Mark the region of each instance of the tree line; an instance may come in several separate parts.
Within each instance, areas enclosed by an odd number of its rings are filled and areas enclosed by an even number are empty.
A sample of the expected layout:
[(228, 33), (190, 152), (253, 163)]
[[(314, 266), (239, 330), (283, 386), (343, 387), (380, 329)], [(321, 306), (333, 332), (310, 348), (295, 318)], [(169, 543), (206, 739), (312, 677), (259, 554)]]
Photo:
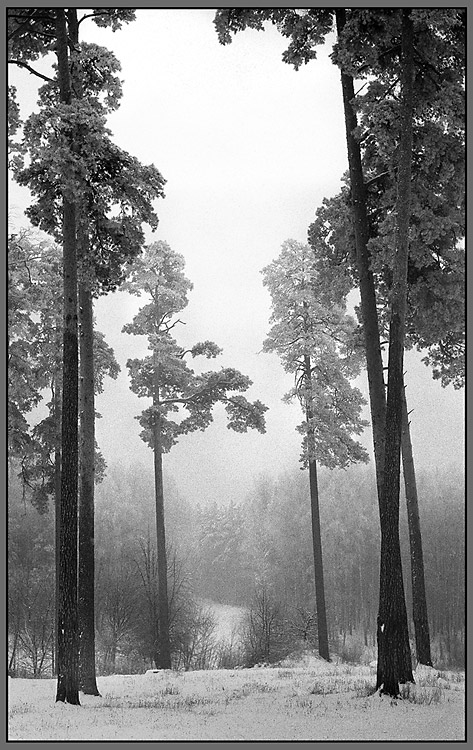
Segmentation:
[[(330, 659), (317, 463), (333, 468), (367, 459), (355, 437), (363, 428), (361, 395), (350, 383), (363, 366), (367, 368), (380, 530), (380, 571), (376, 625), (378, 690), (398, 696), (400, 683), (413, 681), (399, 525), (401, 453), (406, 490), (417, 659), (431, 663), (420, 518), (404, 388), (403, 355), (406, 346), (417, 346), (443, 385), (462, 386), (464, 374), (463, 276), (464, 150), (464, 61), (465, 13), (459, 9), (219, 9), (214, 20), (221, 43), (228, 43), (235, 32), (273, 22), (291, 42), (282, 59), (297, 68), (316, 57), (316, 48), (335, 27), (338, 38), (331, 58), (340, 67), (349, 168), (342, 193), (324, 202), (308, 232), (308, 246), (287, 240), (278, 259), (262, 272), (273, 301), (272, 327), (264, 347), (279, 354), (285, 369), (294, 374), (295, 386), (287, 398), (298, 398), (302, 406), (302, 461), (309, 474), (313, 567), (318, 646), (321, 657)], [(116, 30), (134, 18), (133, 9), (95, 9), (79, 18), (77, 9), (10, 9), (9, 14), (9, 60), (46, 81), (39, 92), (39, 109), (23, 125), (21, 142), (14, 138), (21, 123), (14, 88), (9, 89), (9, 132), (14, 176), (31, 190), (33, 201), (27, 213), (33, 224), (51, 235), (62, 249), (61, 316), (51, 321), (42, 296), (48, 278), (39, 270), (33, 279), (24, 257), (32, 248), (15, 234), (9, 244), (20, 252), (19, 262), (10, 263), (12, 298), (11, 406), (9, 410), (11, 449), (24, 484), (34, 485), (35, 503), (53, 495), (56, 503), (55, 582), (57, 700), (79, 704), (78, 689), (98, 695), (95, 674), (95, 610), (94, 489), (97, 467), (94, 395), (98, 386), (98, 372), (116, 374), (112, 353), (102, 346), (108, 358), (101, 359), (93, 322), (93, 299), (120, 286), (147, 301), (124, 331), (147, 335), (151, 356), (128, 362), (132, 391), (152, 401), (139, 418), (144, 441), (153, 449), (154, 465), (156, 542), (149, 549), (142, 580), (156, 573), (154, 657), (158, 667), (171, 667), (170, 591), (165, 529), (162, 457), (181, 436), (209, 425), (215, 403), (224, 402), (231, 430), (265, 429), (265, 405), (242, 397), (252, 382), (233, 367), (196, 375), (186, 361), (200, 355), (211, 359), (221, 353), (217, 345), (206, 340), (185, 351), (173, 336), (191, 284), (183, 274), (183, 259), (162, 241), (144, 247), (143, 223), (155, 230), (158, 220), (152, 201), (163, 196), (164, 179), (154, 165), (145, 167), (112, 143), (105, 116), (119, 105), (118, 61), (106, 50), (79, 42), (80, 24), (87, 19)], [(51, 387), (49, 432), (31, 431), (26, 416)], [(55, 369), (48, 365), (45, 382), (41, 367), (42, 347), (30, 332), (55, 342)], [(355, 288), (361, 297), (357, 321), (346, 314), (346, 297)], [(34, 62), (52, 53), (56, 60), (51, 78), (34, 69)], [(266, 617), (268, 602), (265, 590), (260, 601)], [(355, 94), (354, 81), (365, 81)]]
[[(197, 506), (180, 496), (171, 478), (165, 477), (170, 605), (171, 663), (174, 668), (230, 667), (275, 662), (298, 649), (318, 648), (309, 497), (303, 473), (297, 470), (276, 477), (262, 476), (244, 501)], [(113, 464), (96, 493), (96, 593), (97, 673), (140, 672), (160, 664), (156, 650), (157, 596), (153, 514), (154, 510), (153, 475), (150, 467), (137, 465), (126, 468)], [(353, 467), (347, 470), (320, 471), (321, 511), (321, 524), (324, 531), (324, 569), (327, 593), (328, 639), (331, 653), (352, 662), (375, 659), (379, 553), (375, 480), (369, 467)], [(54, 671), (54, 509), (40, 511), (23, 498), (21, 483), (14, 479), (9, 494), (9, 671), (20, 676), (50, 676)], [(425, 553), (425, 576), (433, 661), (440, 668), (464, 668), (464, 489), (461, 474), (432, 470), (419, 473), (418, 484)], [(215, 617), (209, 602), (238, 606), (248, 615), (236, 623), (232, 642), (219, 644)], [(401, 540), (408, 605), (411, 597), (407, 511), (401, 512)], [(408, 618), (411, 650), (415, 654), (413, 617)], [(265, 638), (264, 616), (273, 618), (271, 633)]]

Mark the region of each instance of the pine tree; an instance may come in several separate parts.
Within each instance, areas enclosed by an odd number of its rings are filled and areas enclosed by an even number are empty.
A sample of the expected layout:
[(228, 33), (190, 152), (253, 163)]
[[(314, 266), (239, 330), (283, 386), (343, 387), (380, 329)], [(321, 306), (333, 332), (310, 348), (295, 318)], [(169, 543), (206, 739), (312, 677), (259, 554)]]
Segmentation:
[(357, 324), (345, 312), (345, 292), (346, 280), (340, 275), (330, 274), (329, 269), (317, 268), (311, 247), (292, 241), (286, 241), (277, 260), (264, 270), (264, 283), (268, 286), (272, 299), (271, 331), (264, 344), (264, 350), (278, 352), (285, 370), (295, 375), (295, 387), (285, 398), (289, 400), (298, 397), (306, 419), (298, 429), (304, 435), (303, 460), (309, 471), (319, 652), (323, 658), (329, 659), (328, 632), (326, 615), (317, 472), (317, 461), (331, 468), (338, 466), (345, 467), (355, 461), (366, 461), (368, 457), (364, 449), (350, 435), (360, 434), (366, 423), (359, 418), (363, 400), (359, 391), (351, 386), (349, 380), (359, 372), (360, 358), (350, 347), (351, 332)]
[[(123, 329), (127, 333), (147, 336), (151, 354), (143, 359), (131, 359), (127, 361), (132, 389), (138, 396), (152, 398), (152, 404), (138, 418), (143, 430), (140, 437), (153, 449), (155, 486), (158, 582), (158, 619), (159, 641), (157, 668), (171, 668), (171, 651), (169, 633), (169, 606), (167, 586), (167, 570), (162, 455), (171, 449), (180, 436), (196, 430), (204, 430), (212, 421), (212, 407), (219, 402), (224, 404), (229, 418), (228, 427), (238, 432), (246, 432), (249, 427), (264, 433), (264, 413), (266, 408), (259, 400), (251, 403), (240, 394), (250, 388), (251, 380), (233, 368), (229, 368), (197, 374), (188, 366), (185, 356), (215, 358), (221, 351), (213, 342), (204, 341), (185, 351), (170, 334), (180, 321), (174, 317), (187, 305), (187, 294), (193, 287), (184, 274), (184, 259), (161, 240), (148, 246), (141, 257), (136, 259), (131, 268), (129, 280), (123, 285), (124, 289), (135, 295), (145, 295), (150, 300)], [(188, 413), (179, 423), (170, 419), (168, 414), (177, 413), (181, 407)]]

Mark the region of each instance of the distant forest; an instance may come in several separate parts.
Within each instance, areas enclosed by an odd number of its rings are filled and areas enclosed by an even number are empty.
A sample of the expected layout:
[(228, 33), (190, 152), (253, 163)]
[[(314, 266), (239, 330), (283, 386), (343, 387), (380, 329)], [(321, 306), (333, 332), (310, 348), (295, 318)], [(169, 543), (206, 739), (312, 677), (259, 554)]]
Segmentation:
[[(298, 470), (273, 479), (262, 475), (246, 500), (238, 505), (223, 497), (221, 503), (201, 506), (179, 494), (171, 477), (166, 480), (172, 653), (174, 665), (185, 669), (276, 661), (295, 649), (317, 646), (310, 510), (306, 474)], [(96, 488), (96, 557), (97, 672), (138, 672), (153, 666), (153, 623), (156, 617), (156, 564), (153, 531), (154, 490), (151, 467), (112, 465), (107, 471), (107, 480)], [(370, 466), (322, 472), (320, 478), (320, 503), (328, 627), (332, 653), (356, 662), (375, 658), (379, 576), (379, 527), (375, 482)], [(54, 665), (54, 509), (39, 513), (25, 497), (12, 471), (9, 506), (9, 672), (19, 676), (51, 676)], [(418, 490), (423, 535), (428, 611), (434, 663), (440, 667), (464, 667), (464, 489), (462, 472), (419, 471)], [(215, 619), (208, 601), (244, 607), (243, 625), (227, 645), (217, 643)], [(405, 503), (401, 497), (401, 538), (412, 651), (414, 655), (408, 532)]]

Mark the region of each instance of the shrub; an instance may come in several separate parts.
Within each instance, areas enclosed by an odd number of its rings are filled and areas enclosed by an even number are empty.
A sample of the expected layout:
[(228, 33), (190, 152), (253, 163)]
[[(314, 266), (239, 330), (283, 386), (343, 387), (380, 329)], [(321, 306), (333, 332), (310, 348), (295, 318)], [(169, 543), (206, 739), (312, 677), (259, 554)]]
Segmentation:
[(268, 589), (263, 586), (256, 589), (254, 597), (243, 626), (242, 640), (243, 644), (245, 666), (252, 666), (263, 663), (273, 663), (282, 659), (290, 653), (293, 644), (282, 606), (271, 594)]
[(411, 703), (423, 705), (430, 705), (440, 703), (443, 697), (443, 689), (439, 686), (419, 686), (412, 683), (407, 683), (400, 686), (400, 698), (407, 700)]
[(231, 642), (224, 642), (219, 643), (216, 647), (215, 652), (215, 665), (217, 669), (233, 669), (240, 666), (244, 662), (245, 658), (244, 648), (242, 644), (235, 644)]
[(355, 633), (352, 635), (347, 635), (339, 651), (340, 658), (347, 663), (357, 664), (361, 663), (365, 650), (364, 640), (360, 634)]

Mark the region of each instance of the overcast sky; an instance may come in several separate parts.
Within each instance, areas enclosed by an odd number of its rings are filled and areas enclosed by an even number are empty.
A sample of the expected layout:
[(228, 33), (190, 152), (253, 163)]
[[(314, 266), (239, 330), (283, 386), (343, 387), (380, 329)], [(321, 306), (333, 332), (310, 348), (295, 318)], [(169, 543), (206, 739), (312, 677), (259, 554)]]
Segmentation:
[[(337, 69), (330, 60), (331, 43), (320, 49), (317, 59), (297, 72), (280, 60), (286, 43), (272, 26), (263, 33), (249, 30), (234, 37), (232, 45), (220, 46), (212, 22), (214, 10), (137, 10), (137, 20), (114, 34), (86, 20), (81, 26), (82, 39), (111, 48), (122, 64), (123, 94), (121, 108), (108, 119), (116, 143), (146, 164), (154, 163), (166, 179), (166, 198), (155, 205), (161, 223), (148, 240), (163, 239), (186, 259), (186, 275), (195, 284), (175, 337), (185, 346), (206, 339), (214, 340), (225, 352), (219, 359), (205, 362), (205, 367), (234, 366), (255, 382), (247, 396), (267, 403), (267, 434), (235, 434), (226, 429), (224, 407), (216, 408), (214, 424), (204, 433), (188, 434), (165, 458), (165, 468), (184, 495), (199, 502), (241, 501), (261, 474), (277, 475), (298, 465), (301, 438), (294, 428), (303, 419), (298, 405), (282, 405), (281, 398), (292, 385), (292, 378), (284, 373), (277, 357), (260, 352), (269, 327), (270, 297), (262, 284), (261, 269), (278, 256), (284, 239), (307, 242), (307, 230), (322, 199), (338, 192), (347, 163), (340, 81)], [(139, 438), (140, 425), (134, 418), (149, 402), (130, 393), (126, 365), (127, 358), (147, 355), (146, 341), (120, 332), (143, 302), (119, 292), (100, 299), (96, 305), (97, 327), (104, 332), (123, 370), (117, 382), (107, 381), (104, 393), (97, 398), (97, 409), (103, 417), (97, 422), (97, 439), (108, 463), (152, 462), (152, 453)], [(451, 387), (442, 389), (415, 353), (408, 353), (405, 366), (415, 459), (419, 468), (463, 465), (464, 395)], [(35, 102), (36, 80), (25, 71), (13, 71), (10, 77), (18, 88), (23, 116)], [(19, 226), (27, 194), (13, 185), (10, 192), (10, 221)], [(371, 448), (371, 434), (368, 430), (362, 441)]]

